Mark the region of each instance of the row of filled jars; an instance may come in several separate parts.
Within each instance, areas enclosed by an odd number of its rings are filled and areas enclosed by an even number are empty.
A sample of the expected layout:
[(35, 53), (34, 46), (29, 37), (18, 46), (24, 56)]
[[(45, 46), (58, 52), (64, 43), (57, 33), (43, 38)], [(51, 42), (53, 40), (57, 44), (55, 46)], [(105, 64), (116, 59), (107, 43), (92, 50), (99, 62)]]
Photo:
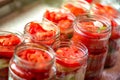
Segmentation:
[(0, 31), (0, 44), (1, 48), (0, 55), (0, 80), (100, 80), (102, 76), (102, 72), (104, 68), (105, 67), (109, 67), (114, 66), (117, 60), (118, 51), (120, 47), (119, 43), (120, 35), (120, 20), (119, 16), (120, 14), (117, 10), (110, 6), (103, 5), (99, 3), (90, 4), (83, 0), (73, 0), (65, 2), (62, 6), (62, 8), (56, 9), (50, 9), (46, 10), (41, 21), (33, 21), (26, 23), (23, 34), (19, 34), (18, 32)]

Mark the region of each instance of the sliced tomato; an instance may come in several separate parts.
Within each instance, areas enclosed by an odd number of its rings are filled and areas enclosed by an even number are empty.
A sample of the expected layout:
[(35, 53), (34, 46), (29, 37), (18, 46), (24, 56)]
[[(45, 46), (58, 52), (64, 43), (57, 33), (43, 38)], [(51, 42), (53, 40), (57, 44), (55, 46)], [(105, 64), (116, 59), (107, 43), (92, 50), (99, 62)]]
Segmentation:
[[(104, 34), (102, 32), (104, 32), (107, 28), (106, 25), (104, 25), (103, 23), (100, 22), (97, 22), (97, 21), (91, 21), (91, 22), (82, 22), (80, 24), (84, 33), (89, 36), (90, 38), (96, 38), (96, 39), (99, 39), (102, 38), (106, 36), (106, 34)], [(100, 26), (101, 25), (101, 26)], [(101, 33), (102, 33), (102, 34)]]
[(32, 34), (36, 34), (35, 33), (40, 31), (41, 32), (46, 32), (46, 29), (45, 31), (39, 23), (32, 22), (31, 21), (30, 26), (28, 31)]
[(30, 62), (37, 63), (44, 63), (50, 61), (52, 59), (50, 55), (49, 54), (45, 52), (40, 50), (31, 49), (28, 49), (24, 50), (19, 53), (19, 57), (21, 57), (21, 58)]
[(71, 47), (60, 47), (62, 48), (58, 48), (56, 51), (56, 53), (57, 59), (56, 57), (56, 62), (61, 65), (67, 67), (78, 67), (82, 65), (82, 61), (79, 60), (82, 60), (81, 56), (82, 58), (84, 54), (79, 50), (75, 47), (69, 48)]
[(44, 17), (51, 21), (55, 23), (57, 23), (61, 20), (64, 20), (68, 18), (66, 13), (62, 12), (61, 11), (60, 9), (57, 13), (57, 11), (51, 11), (51, 12), (47, 10), (44, 15)]
[(63, 6), (68, 9), (76, 16), (77, 16), (81, 14), (86, 13), (86, 12), (83, 8), (77, 7), (71, 4), (67, 4)]
[[(103, 4), (97, 3), (95, 4), (95, 7), (93, 6), (93, 12), (97, 13), (98, 14), (106, 16), (107, 18), (112, 19), (114, 18), (117, 17), (118, 11), (112, 7), (108, 5), (102, 5)], [(95, 8), (95, 9), (94, 9)]]
[(99, 28), (100, 27), (95, 26), (94, 23), (95, 22), (90, 21), (92, 22), (80, 22), (81, 25), (83, 29), (88, 31), (92, 33), (97, 33), (97, 32)]
[(21, 42), (20, 37), (19, 39), (16, 35), (12, 34), (8, 34), (6, 35), (0, 36), (0, 44), (3, 46), (15, 46), (17, 45)]
[(60, 30), (64, 32), (65, 30), (71, 28), (72, 26), (72, 22), (74, 21), (68, 20), (63, 20), (59, 21), (57, 25), (60, 29)]
[(38, 41), (43, 40), (48, 40), (53, 39), (54, 36), (55, 38), (56, 32), (52, 30), (51, 31), (43, 32), (37, 32), (34, 37), (34, 39)]
[(55, 20), (56, 13), (55, 12), (51, 12), (48, 10), (46, 10), (45, 14), (44, 12), (44, 17), (53, 22), (57, 22)]
[(0, 36), (0, 48), (1, 48), (0, 52), (0, 56), (3, 57), (11, 58), (12, 57), (14, 52), (14, 48), (19, 44), (21, 43), (21, 42), (20, 38), (13, 34), (8, 34)]

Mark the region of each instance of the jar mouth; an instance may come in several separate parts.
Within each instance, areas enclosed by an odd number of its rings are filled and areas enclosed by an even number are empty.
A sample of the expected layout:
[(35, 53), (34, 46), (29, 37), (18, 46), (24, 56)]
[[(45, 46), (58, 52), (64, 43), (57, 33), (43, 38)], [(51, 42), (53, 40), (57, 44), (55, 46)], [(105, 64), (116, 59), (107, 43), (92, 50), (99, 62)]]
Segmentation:
[(12, 34), (17, 36), (21, 41), (21, 42), (24, 41), (23, 36), (21, 32), (14, 30), (16, 31), (10, 30), (12, 31), (0, 30), (0, 35), (4, 35), (3, 36), (8, 34)]
[[(50, 40), (50, 39), (58, 38), (60, 34), (60, 30), (58, 26), (56, 26), (54, 23), (45, 18), (43, 18), (43, 20), (40, 22), (40, 21), (31, 21), (39, 24), (40, 26), (43, 26), (45, 30), (49, 31), (52, 30), (55, 31), (55, 35), (51, 36), (50, 38), (44, 39), (43, 40), (42, 39), (40, 41)], [(25, 34), (28, 34), (28, 36), (32, 36), (30, 37), (33, 40), (36, 39), (36, 35), (35, 34), (32, 34), (28, 31), (30, 27), (30, 24), (31, 22), (28, 23), (25, 25), (24, 32)], [(39, 42), (39, 40), (36, 40), (36, 42)], [(49, 26), (49, 28), (47, 26)], [(49, 28), (51, 28), (49, 29)], [(52, 28), (54, 28), (52, 29)], [(37, 33), (37, 32), (36, 33)]]
[[(87, 57), (88, 53), (88, 49), (87, 48), (83, 43), (79, 42), (76, 43), (72, 41), (67, 39), (67, 40), (55, 42), (52, 46), (54, 50), (54, 45), (58, 45), (56, 46), (55, 47), (55, 51), (60, 48), (66, 48), (73, 49), (73, 47), (79, 50), (83, 55), (81, 56), (78, 57), (80, 58), (75, 58), (63, 56), (60, 56), (56, 54), (56, 59), (62, 59), (60, 60), (64, 59), (73, 60), (74, 58), (74, 61), (81, 61), (85, 58)], [(56, 49), (56, 47), (57, 47), (57, 48)]]
[[(111, 28), (110, 24), (111, 24), (109, 20), (110, 19), (108, 19), (105, 17), (98, 15), (86, 14), (82, 14), (78, 16), (75, 20), (73, 24), (74, 24), (74, 27), (73, 27), (76, 32), (81, 33), (86, 33), (87, 31), (87, 34), (84, 34), (87, 36), (89, 34), (93, 34), (91, 35), (91, 39), (93, 36), (92, 35), (95, 35), (100, 36), (104, 35), (104, 37), (109, 35), (107, 34), (110, 34)], [(101, 25), (104, 27), (105, 26), (104, 30), (102, 30), (100, 29), (100, 31), (96, 31), (99, 30), (99, 28), (101, 27), (94, 27), (94, 25), (93, 26), (89, 25), (92, 26), (88, 29), (91, 30), (91, 31), (89, 31), (85, 28), (82, 28), (86, 25), (85, 24), (83, 25), (82, 23), (87, 23), (87, 27), (88, 25), (89, 27), (88, 22), (92, 22), (96, 25), (95, 26), (98, 25), (98, 26)], [(94, 31), (94, 28), (98, 28), (95, 32), (92, 32), (92, 30)]]
[[(27, 42), (28, 43), (22, 43), (22, 44), (17, 46), (15, 49), (15, 53), (14, 58), (16, 58), (16, 62), (19, 63), (19, 61), (22, 65), (22, 63), (26, 65), (33, 65), (32, 67), (35, 68), (33, 67), (37, 67), (37, 65), (38, 65), (42, 64), (40, 65), (44, 64), (49, 65), (54, 62), (55, 56), (55, 54), (53, 50), (51, 50), (53, 49), (48, 46), (43, 44), (39, 44), (39, 45), (35, 43), (31, 43)], [(31, 49), (35, 50), (39, 50), (44, 52), (49, 56), (52, 58), (48, 61), (44, 62), (38, 62), (34, 63), (30, 61), (27, 61), (27, 60), (20, 57), (19, 54), (21, 51), (26, 50), (28, 49), (29, 49), (33, 50)], [(29, 67), (30, 67), (31, 66), (29, 66)]]

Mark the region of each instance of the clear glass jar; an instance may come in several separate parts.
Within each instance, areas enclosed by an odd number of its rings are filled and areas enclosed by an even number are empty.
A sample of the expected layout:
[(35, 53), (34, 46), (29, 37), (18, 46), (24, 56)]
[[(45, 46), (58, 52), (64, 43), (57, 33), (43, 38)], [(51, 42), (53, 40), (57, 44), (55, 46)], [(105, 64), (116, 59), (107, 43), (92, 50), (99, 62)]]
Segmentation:
[(88, 13), (90, 9), (90, 5), (87, 1), (83, 0), (67, 0), (63, 2), (62, 7), (63, 9), (68, 10), (76, 16), (77, 16), (84, 13)]
[(46, 18), (51, 21), (60, 28), (60, 40), (71, 39), (73, 34), (73, 31), (72, 24), (75, 18), (75, 16), (69, 11), (67, 11), (61, 8), (58, 9), (57, 7), (56, 9), (54, 8), (52, 9), (48, 9), (44, 12), (44, 16), (42, 17)]
[(82, 42), (88, 49), (88, 63), (86, 73), (85, 80), (100, 80), (104, 66), (105, 60), (107, 55), (108, 49), (108, 42), (111, 32), (111, 27), (109, 23), (109, 20), (108, 19), (104, 17), (99, 15), (83, 14), (84, 15), (79, 15), (74, 22), (73, 29), (74, 27), (74, 34), (72, 40), (75, 42)]
[(8, 31), (0, 31), (0, 80), (7, 80), (8, 78), (8, 67), (9, 61), (13, 55), (15, 47), (21, 43), (22, 43), (23, 39), (22, 40), (22, 35), (20, 33), (16, 33)]
[(46, 44), (50, 46), (51, 45), (56, 41), (59, 40), (60, 31), (59, 28), (50, 21), (44, 18), (41, 22), (39, 21), (34, 21), (30, 22), (27, 24), (26, 25), (24, 29), (25, 36), (26, 35), (28, 36), (25, 38), (29, 37), (27, 38), (31, 40), (29, 40), (30, 42), (41, 43)]
[(24, 43), (16, 47), (14, 55), (10, 61), (9, 68), (9, 80), (54, 80), (55, 72), (54, 62), (55, 58), (55, 54), (53, 50), (48, 46), (42, 44), (32, 43)]
[(120, 38), (120, 19), (119, 15), (120, 17), (120, 12), (116, 9), (110, 5), (101, 3), (94, 3), (91, 8), (91, 13), (93, 14), (97, 14), (102, 15), (106, 17), (110, 20), (110, 23), (112, 27), (112, 31), (109, 41), (109, 49), (107, 57), (105, 64), (105, 68), (109, 68), (115, 65), (116, 61), (117, 61), (118, 49), (119, 43), (118, 42)]
[(88, 49), (81, 43), (73, 43), (72, 41), (68, 40), (63, 40), (65, 41), (61, 41), (55, 42), (52, 46), (52, 47), (54, 50), (56, 54), (56, 64), (55, 62), (56, 66), (56, 80), (84, 80), (85, 73), (86, 71), (87, 63)]
[(114, 66), (116, 64), (117, 60), (118, 56), (117, 58), (119, 52), (120, 46), (119, 39), (120, 41), (120, 24), (119, 20), (120, 22), (120, 18), (115, 18), (117, 19), (113, 19), (111, 24), (112, 28), (112, 31), (111, 36), (109, 40), (109, 48), (106, 60), (105, 64), (105, 68), (109, 68)]

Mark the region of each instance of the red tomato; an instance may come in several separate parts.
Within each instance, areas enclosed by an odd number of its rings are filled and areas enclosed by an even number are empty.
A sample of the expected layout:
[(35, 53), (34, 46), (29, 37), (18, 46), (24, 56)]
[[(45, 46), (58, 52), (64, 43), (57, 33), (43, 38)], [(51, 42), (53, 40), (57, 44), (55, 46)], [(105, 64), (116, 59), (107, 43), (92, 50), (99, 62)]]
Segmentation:
[(65, 8), (67, 8), (76, 16), (80, 15), (81, 14), (85, 13), (87, 12), (83, 9), (79, 7), (77, 7), (71, 4), (67, 4), (63, 6), (65, 6)]
[(0, 56), (3, 57), (11, 58), (13, 55), (14, 50), (15, 46), (18, 46), (16, 45), (20, 44), (21, 41), (20, 38), (19, 39), (16, 35), (12, 34), (8, 34), (6, 35), (0, 36), (0, 48), (1, 48), (0, 52)]
[(30, 26), (28, 31), (32, 34), (33, 34), (40, 31), (41, 32), (46, 32), (46, 29), (45, 31), (39, 23), (32, 22), (31, 21)]
[(95, 13), (106, 16), (107, 18), (112, 19), (116, 17), (117, 17), (118, 11), (110, 6), (106, 5), (103, 5), (99, 3), (96, 3), (94, 7), (93, 5), (93, 9), (92, 7), (94, 13)]
[(68, 19), (67, 14), (60, 11), (56, 12), (57, 11), (53, 11), (51, 12), (47, 10), (44, 15), (44, 17), (51, 21), (55, 23), (57, 23), (61, 20), (63, 20)]
[(57, 55), (56, 61), (57, 63), (63, 66), (68, 67), (78, 67), (82, 65), (82, 61), (79, 60), (83, 60), (79, 58), (84, 56), (84, 54), (82, 52), (75, 47), (61, 47), (63, 48), (58, 48), (56, 51), (56, 57)]
[(12, 34), (8, 34), (6, 35), (0, 36), (0, 44), (4, 46), (15, 46), (21, 42), (20, 40), (21, 39), (16, 36), (17, 35)]
[(59, 29), (64, 32), (65, 30), (72, 27), (72, 22), (74, 21), (68, 20), (62, 20), (58, 22), (57, 26), (61, 28)]
[(53, 22), (57, 22), (55, 20), (56, 13), (55, 12), (51, 12), (48, 10), (47, 10), (44, 15), (44, 17)]
[(27, 49), (25, 50), (24, 50), (19, 53), (19, 57), (21, 57), (21, 58), (33, 63), (44, 63), (50, 61), (52, 59), (50, 55), (49, 54), (45, 52), (40, 50), (31, 49)]

